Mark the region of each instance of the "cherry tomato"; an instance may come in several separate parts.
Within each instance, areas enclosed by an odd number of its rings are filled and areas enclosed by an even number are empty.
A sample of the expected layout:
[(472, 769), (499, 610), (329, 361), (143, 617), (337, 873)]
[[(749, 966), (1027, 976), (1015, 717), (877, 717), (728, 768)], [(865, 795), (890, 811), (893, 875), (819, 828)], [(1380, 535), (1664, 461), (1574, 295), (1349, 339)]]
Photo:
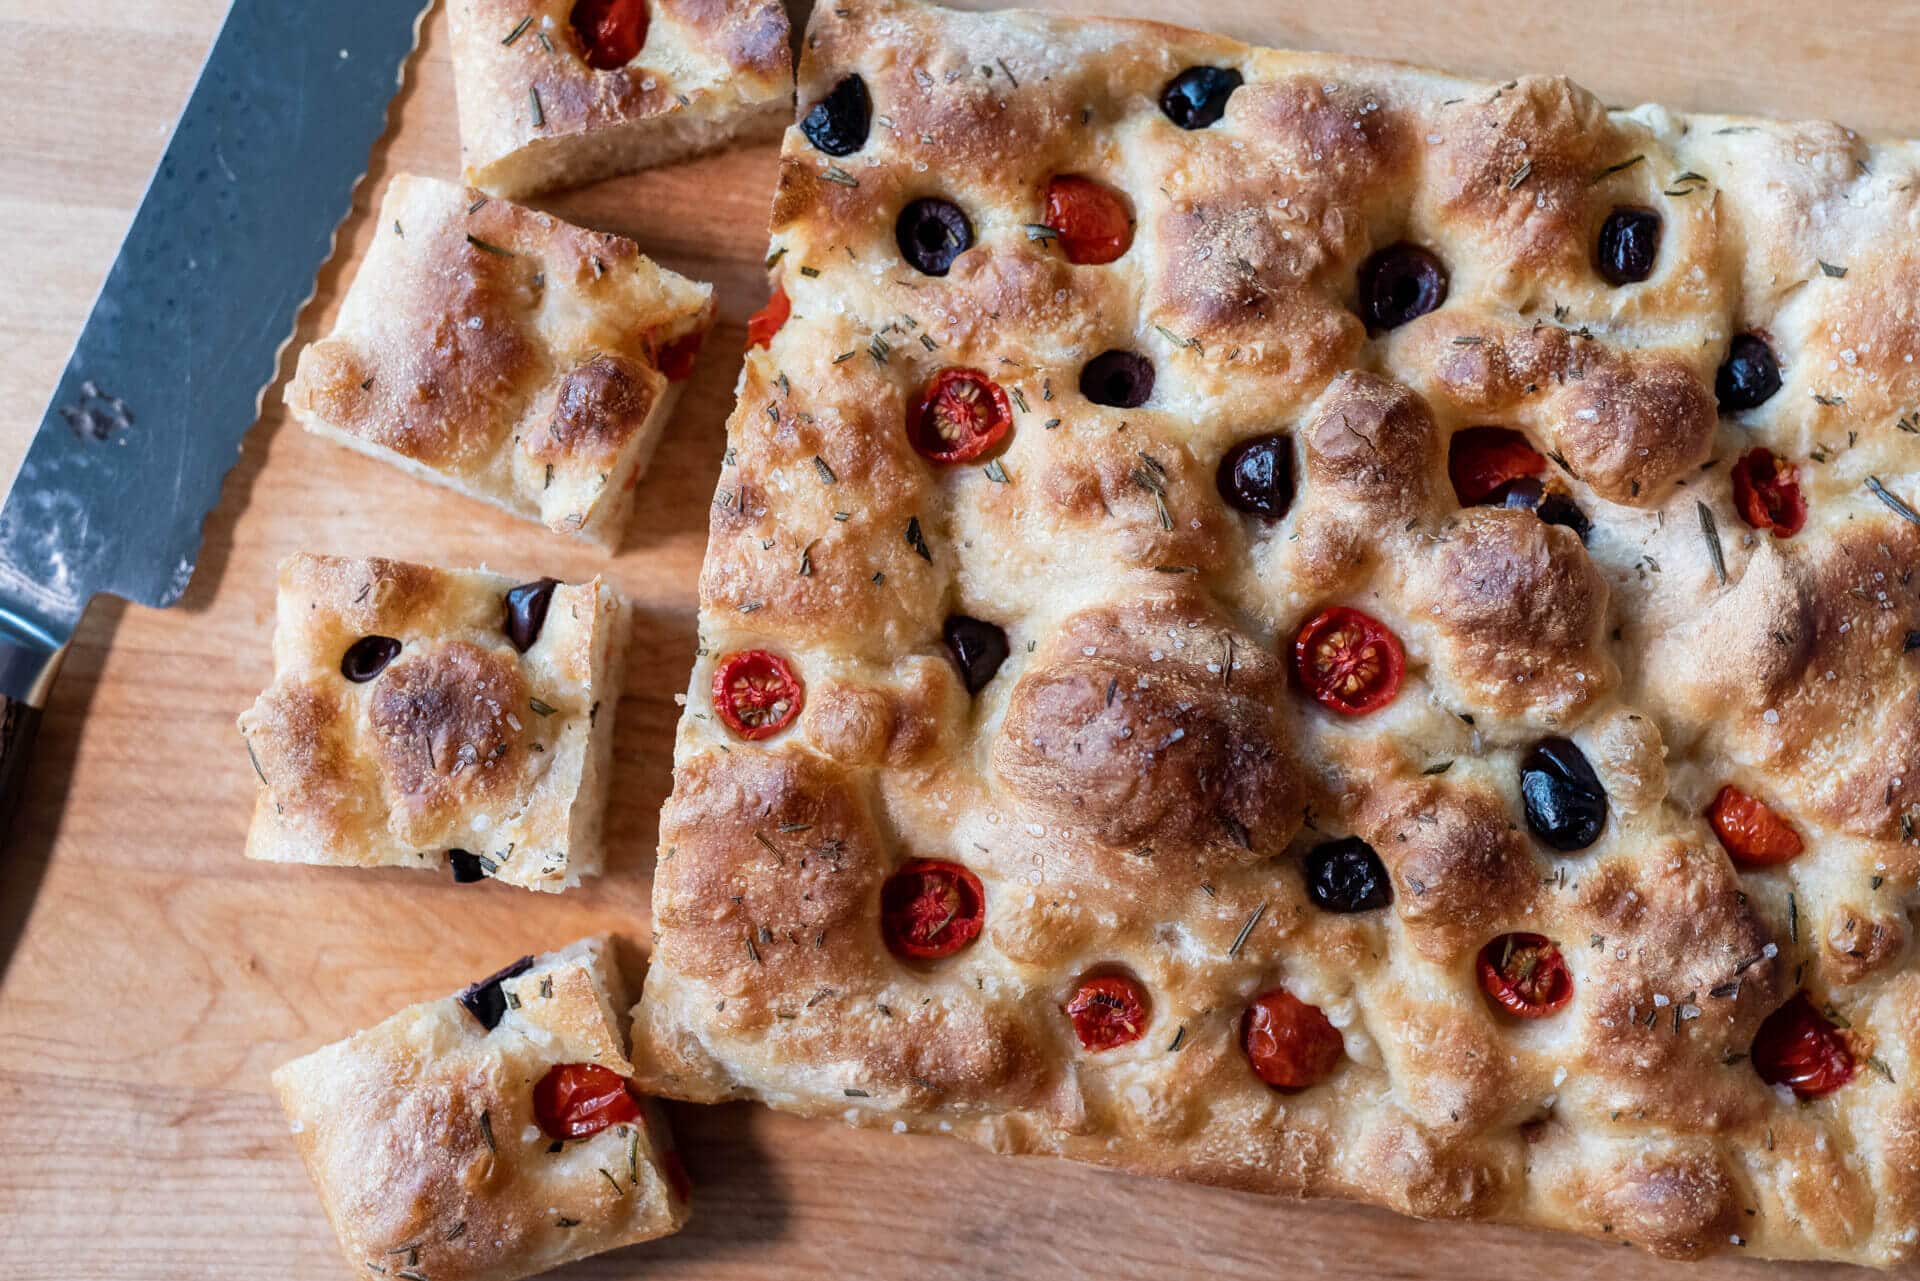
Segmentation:
[(1857, 1073), (1857, 1064), (1846, 1034), (1812, 1004), (1802, 991), (1768, 1017), (1757, 1032), (1750, 1056), (1757, 1072), (1770, 1085), (1787, 1085), (1802, 1099), (1820, 1098), (1847, 1084)]
[(673, 382), (683, 381), (691, 376), (696, 358), (704, 340), (704, 333), (696, 330), (670, 342), (660, 348), (657, 354), (657, 365), (663, 375)]
[(1057, 242), (1069, 262), (1078, 265), (1098, 265), (1114, 261), (1128, 250), (1134, 230), (1125, 202), (1114, 190), (1094, 180), (1078, 176), (1062, 176), (1051, 179), (1046, 192), (1044, 224), (1057, 233)]
[(1481, 951), (1476, 962), (1481, 989), (1500, 1007), (1521, 1018), (1541, 1019), (1562, 1009), (1572, 998), (1573, 982), (1560, 950), (1546, 936), (1530, 933), (1511, 933), (1492, 940)]
[(572, 12), (571, 21), (588, 65), (599, 70), (617, 69), (632, 61), (645, 42), (649, 21), (645, 0), (577, 0)]
[(741, 651), (725, 656), (716, 667), (711, 688), (716, 711), (730, 730), (747, 741), (764, 740), (788, 726), (799, 713), (803, 700), (803, 686), (785, 659), (766, 650)]
[(1733, 487), (1735, 503), (1743, 518), (1751, 527), (1770, 531), (1777, 537), (1790, 538), (1804, 526), (1808, 507), (1801, 492), (1797, 468), (1764, 448), (1755, 448), (1741, 457), (1733, 468)]
[(1294, 642), (1296, 671), (1303, 685), (1327, 708), (1346, 715), (1363, 715), (1388, 704), (1394, 697), (1404, 676), (1405, 658), (1401, 643), (1385, 625), (1363, 612), (1346, 607), (1333, 607), (1316, 614), (1301, 627)]
[(1520, 432), (1500, 427), (1472, 427), (1456, 433), (1450, 442), (1448, 464), (1449, 477), (1461, 504), (1467, 506), (1480, 504), (1509, 482), (1545, 472), (1547, 461)]
[(908, 421), (909, 438), (916, 451), (932, 462), (954, 464), (972, 461), (1000, 444), (1011, 426), (1012, 412), (1006, 391), (977, 370), (956, 367), (942, 370), (924, 389)]
[(1064, 1008), (1082, 1047), (1091, 1052), (1099, 1052), (1136, 1041), (1144, 1034), (1147, 1021), (1147, 996), (1142, 984), (1124, 975), (1105, 975), (1084, 981)]
[(641, 1115), (640, 1103), (629, 1082), (608, 1068), (590, 1062), (554, 1065), (535, 1086), (533, 1099), (538, 1126), (553, 1140), (583, 1139), (618, 1123), (637, 1122)]
[(1747, 866), (1764, 867), (1786, 863), (1803, 852), (1804, 844), (1799, 834), (1771, 808), (1757, 798), (1727, 784), (1718, 793), (1709, 807), (1708, 817), (1720, 841), (1735, 861)]
[(1257, 997), (1247, 1009), (1242, 1025), (1241, 1042), (1255, 1073), (1268, 1084), (1285, 1091), (1303, 1090), (1326, 1080), (1344, 1056), (1344, 1040), (1320, 1009), (1300, 1001), (1285, 989), (1274, 989)]
[(978, 878), (968, 869), (956, 863), (934, 860), (917, 860), (902, 867), (884, 883), (881, 893), (881, 926), (888, 947), (898, 955), (915, 959), (941, 958), (959, 951), (980, 934), (984, 921), (984, 890)]
[(791, 316), (791, 302), (783, 287), (776, 284), (765, 306), (751, 317), (748, 323), (748, 348), (766, 347)]

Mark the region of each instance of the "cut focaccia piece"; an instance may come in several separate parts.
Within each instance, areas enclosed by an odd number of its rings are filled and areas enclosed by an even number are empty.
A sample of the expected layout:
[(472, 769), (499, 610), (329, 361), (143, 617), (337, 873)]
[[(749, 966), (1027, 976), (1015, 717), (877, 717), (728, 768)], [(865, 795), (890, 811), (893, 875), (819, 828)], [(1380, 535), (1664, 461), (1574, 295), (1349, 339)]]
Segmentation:
[(455, 880), (497, 879), (532, 889), (559, 891), (600, 870), (602, 816), (628, 619), (626, 602), (599, 578), (579, 586), (376, 559), (347, 559), (298, 554), (279, 566), (274, 682), (238, 720), (261, 785), (245, 853), (253, 859), (349, 866), (451, 866)]
[(349, 1265), (362, 1275), (456, 1281), (513, 1281), (589, 1255), (674, 1233), (689, 1217), (687, 1180), (658, 1107), (632, 1090), (621, 1017), (626, 992), (603, 935), (536, 958), (527, 957), (456, 995), (412, 1006), (380, 1024), (286, 1064), (273, 1073), (273, 1086)]
[(793, 85), (787, 15), (779, 0), (489, 0), (452, 0), (450, 13), (463, 159), (467, 181), (501, 195), (518, 196), (648, 168), (740, 141), (771, 140), (788, 121)]
[(375, 235), (330, 335), (303, 350), (286, 402), (306, 429), (562, 532), (611, 546), (625, 525), (634, 492), (715, 313), (711, 287), (658, 267), (627, 239), (588, 230), (455, 184), (402, 175), (388, 189)]

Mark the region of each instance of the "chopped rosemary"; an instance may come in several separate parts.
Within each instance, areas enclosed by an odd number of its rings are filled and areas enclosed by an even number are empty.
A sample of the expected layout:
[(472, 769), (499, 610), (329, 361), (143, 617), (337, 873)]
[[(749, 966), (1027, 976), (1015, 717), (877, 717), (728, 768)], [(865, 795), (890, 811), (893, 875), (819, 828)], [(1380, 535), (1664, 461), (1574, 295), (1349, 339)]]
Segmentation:
[(822, 172), (821, 177), (829, 182), (848, 187), (858, 187), (859, 183), (857, 179), (843, 169), (836, 165), (830, 165)]
[(494, 256), (511, 258), (517, 256), (514, 252), (488, 242), (468, 233), (465, 238), (470, 245), (484, 252)]
[(1025, 232), (1030, 241), (1051, 241), (1059, 238), (1059, 232), (1049, 225), (1037, 223), (1030, 223), (1025, 225)]
[(919, 518), (915, 515), (909, 519), (905, 532), (905, 541), (922, 559), (931, 564), (932, 558), (921, 528)]
[(1253, 930), (1268, 909), (1268, 903), (1263, 901), (1249, 916), (1243, 924), (1228, 951), (1228, 958), (1234, 958), (1239, 955)]
[(1817, 260), (1822, 272), (1828, 277), (1837, 279), (1845, 277), (1848, 273), (1847, 267), (1831, 263), (1824, 260)]
[(813, 464), (823, 483), (829, 485), (835, 484), (837, 480), (836, 474), (820, 455), (816, 454), (812, 460)]
[(535, 714), (545, 717), (555, 714), (555, 708), (536, 697), (529, 697), (529, 707)]
[(478, 1123), (485, 1143), (491, 1152), (497, 1152), (489, 1111), (483, 1110), (480, 1114)]
[(533, 125), (537, 128), (543, 128), (545, 124), (544, 112), (537, 86), (529, 86), (529, 100), (531, 109)]
[(1627, 170), (1644, 161), (1645, 155), (1637, 154), (1627, 160), (1617, 163), (1596, 172), (1589, 180), (1589, 185), (1594, 185), (1613, 175)]
[(511, 46), (519, 39), (533, 22), (532, 14), (523, 18), (500, 43), (504, 46)]
[(1877, 475), (1870, 475), (1866, 483), (1868, 488), (1897, 515), (1903, 519), (1920, 526), (1920, 514), (1905, 502), (1890, 491)]
[(1703, 501), (1697, 501), (1696, 506), (1699, 522), (1719, 583), (1724, 586), (1728, 581), (1723, 549), (1715, 517), (1710, 507)]
[(1000, 460), (994, 459), (983, 470), (988, 480), (1000, 484), (1010, 484), (1010, 479)]

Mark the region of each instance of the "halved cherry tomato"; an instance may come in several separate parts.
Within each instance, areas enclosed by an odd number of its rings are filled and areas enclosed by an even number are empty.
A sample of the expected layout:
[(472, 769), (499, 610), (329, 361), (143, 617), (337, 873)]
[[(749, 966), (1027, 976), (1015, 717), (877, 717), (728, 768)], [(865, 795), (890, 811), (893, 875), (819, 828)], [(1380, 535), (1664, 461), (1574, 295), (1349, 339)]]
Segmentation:
[(1762, 1079), (1772, 1085), (1787, 1085), (1802, 1099), (1819, 1098), (1847, 1084), (1857, 1074), (1857, 1064), (1846, 1034), (1812, 1004), (1802, 991), (1762, 1022), (1752, 1047), (1751, 1060)]
[(1762, 446), (1751, 450), (1738, 460), (1733, 470), (1733, 489), (1736, 506), (1747, 523), (1757, 529), (1769, 530), (1777, 537), (1790, 538), (1804, 526), (1808, 507), (1801, 492), (1797, 468)]
[(765, 306), (751, 317), (748, 323), (748, 348), (766, 347), (791, 316), (791, 302), (783, 287), (776, 284)]
[(1561, 952), (1551, 940), (1537, 933), (1511, 933), (1492, 940), (1480, 951), (1476, 965), (1482, 990), (1505, 1011), (1526, 1019), (1544, 1018), (1563, 1008), (1572, 998), (1573, 982)]
[(977, 370), (956, 367), (942, 370), (925, 388), (908, 421), (908, 435), (916, 451), (931, 461), (943, 464), (964, 463), (978, 458), (998, 445), (1011, 427), (1012, 410), (1005, 390)]
[(1720, 841), (1735, 861), (1748, 866), (1765, 867), (1786, 863), (1803, 852), (1804, 844), (1799, 834), (1771, 808), (1757, 798), (1727, 784), (1718, 793), (1709, 807), (1708, 817)]
[(550, 1139), (565, 1140), (586, 1138), (614, 1124), (638, 1121), (642, 1110), (630, 1083), (612, 1070), (594, 1063), (569, 1063), (553, 1066), (535, 1086), (533, 1098), (537, 1123)]
[(1090, 1052), (1099, 1052), (1136, 1041), (1144, 1034), (1147, 1021), (1147, 999), (1145, 990), (1140, 983), (1125, 975), (1105, 975), (1084, 980), (1065, 1007), (1081, 1046)]
[(790, 724), (801, 709), (804, 688), (785, 659), (766, 650), (741, 651), (725, 656), (716, 667), (712, 682), (712, 696), (717, 713), (730, 730), (742, 738), (752, 742), (770, 737)]
[(671, 381), (683, 381), (690, 377), (705, 336), (703, 332), (696, 330), (670, 342), (660, 348), (657, 354), (657, 363), (661, 373)]
[(895, 954), (914, 959), (932, 959), (952, 955), (979, 936), (984, 922), (984, 890), (977, 876), (957, 863), (935, 860), (917, 860), (902, 867), (883, 884), (881, 894), (881, 924), (886, 943)]
[(1345, 1052), (1342, 1036), (1319, 1008), (1302, 1002), (1284, 989), (1274, 989), (1254, 999), (1243, 1018), (1241, 1040), (1254, 1072), (1269, 1085), (1288, 1091), (1303, 1090), (1320, 1083), (1334, 1071)]
[(1331, 607), (1313, 616), (1300, 628), (1294, 643), (1296, 671), (1302, 683), (1322, 705), (1345, 715), (1362, 715), (1384, 706), (1394, 698), (1404, 675), (1405, 655), (1399, 640), (1386, 626), (1366, 613), (1347, 607)]
[(1078, 265), (1097, 265), (1112, 262), (1128, 251), (1134, 229), (1125, 202), (1116, 191), (1094, 180), (1078, 176), (1061, 176), (1051, 179), (1046, 192), (1044, 224), (1057, 233), (1057, 241), (1068, 262)]
[(1500, 427), (1484, 426), (1465, 429), (1454, 434), (1449, 446), (1448, 473), (1459, 501), (1464, 506), (1478, 505), (1513, 480), (1541, 474), (1546, 469), (1547, 461), (1520, 432)]
[(571, 23), (581, 43), (584, 58), (591, 67), (600, 70), (615, 69), (626, 65), (638, 54), (645, 41), (649, 23), (649, 17), (645, 0), (577, 0), (571, 15)]

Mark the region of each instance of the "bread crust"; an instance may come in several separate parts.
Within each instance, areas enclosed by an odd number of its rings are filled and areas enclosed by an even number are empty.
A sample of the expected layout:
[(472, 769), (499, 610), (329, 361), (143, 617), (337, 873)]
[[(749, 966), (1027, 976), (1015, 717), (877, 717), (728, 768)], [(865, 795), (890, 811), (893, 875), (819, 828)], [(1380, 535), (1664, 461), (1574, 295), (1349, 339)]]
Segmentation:
[[(1920, 501), (1912, 442), (1920, 427), (1920, 147), (1864, 141), (1837, 127), (1609, 109), (1563, 78), (1490, 85), (1389, 63), (1267, 50), (1155, 24), (951, 12), (904, 0), (817, 7), (799, 73), (803, 103), (858, 73), (875, 105), (866, 147), (832, 159), (789, 132), (772, 223), (773, 271), (793, 316), (743, 372), (701, 586), (701, 632), (655, 882), (656, 955), (636, 1017), (636, 1067), (652, 1089), (687, 1099), (755, 1098), (794, 1111), (1272, 1193), (1360, 1198), (1416, 1215), (1533, 1223), (1684, 1258), (1724, 1251), (1893, 1265), (1920, 1244), (1920, 970), (1914, 809), (1920, 804), (1920, 531), (1867, 487)], [(1404, 643), (1407, 680), (1388, 707), (1352, 720), (1318, 707), (1286, 669), (1302, 621), (1336, 603), (1375, 615)], [(962, 862), (985, 890), (980, 936), (944, 960), (899, 960), (882, 941), (879, 887), (914, 859)], [(1447, 467), (1455, 434), (1482, 425), (1524, 432), (1591, 529), (1458, 500)], [(1763, 1082), (1747, 1058), (1762, 1020), (1800, 990), (1848, 1020), (1858, 1077), (1812, 1103)], [(904, 424), (927, 380), (952, 365), (986, 371), (1015, 406), (1006, 444), (972, 466), (935, 467), (914, 454)], [(1238, 1031), (1250, 999), (1278, 985), (1322, 1009), (1344, 1040), (1343, 1064), (1320, 1086), (1281, 1094), (1252, 1073)], [(1571, 738), (1609, 794), (1599, 840), (1563, 856), (1528, 834), (1519, 793), (1520, 760), (1545, 735)], [(760, 743), (736, 740), (713, 714), (710, 680), (722, 655), (756, 646), (781, 653), (807, 685), (793, 727)], [(1475, 982), (1479, 949), (1518, 930), (1555, 939), (1575, 983), (1568, 1007), (1533, 1023), (1498, 1014)], [(1041, 220), (1049, 177), (1087, 175), (1117, 190), (1134, 218), (1132, 248), (1110, 265), (1071, 266)], [(1430, 250), (1450, 275), (1444, 306), (1379, 334), (1359, 317), (1360, 264), (1400, 241)], [(1782, 869), (1736, 867), (1703, 816), (1728, 783), (1775, 803), (1808, 844)], [(1221, 500), (1215, 472), (1230, 446), (1276, 431), (1289, 437), (1297, 485), (1284, 519), (1247, 517)], [(1391, 905), (1344, 916), (1315, 906), (1301, 864), (1314, 844), (1353, 835), (1375, 848), (1391, 884)], [(1142, 1040), (1084, 1052), (1061, 1009), (1084, 974), (1127, 971), (1151, 998)], [(1732, 495), (1732, 461), (1762, 444), (1798, 467), (1810, 517), (1791, 539), (1749, 527)], [(902, 258), (895, 219), (928, 195), (962, 206), (973, 242), (936, 276)], [(1756, 410), (1718, 412), (1715, 373), (1736, 334), (1762, 333), (1779, 355), (1784, 386)], [(1657, 213), (1661, 246), (1643, 283), (1612, 286), (1595, 267), (1602, 225), (1626, 208)], [(1218, 124), (1183, 132), (1156, 105), (1170, 77), (1204, 64), (1243, 74)], [(1081, 365), (1107, 348), (1145, 356), (1157, 380), (1139, 407), (1094, 405), (1078, 391)], [(942, 623), (957, 613), (1004, 627), (1009, 656), (975, 696), (943, 649)]]

